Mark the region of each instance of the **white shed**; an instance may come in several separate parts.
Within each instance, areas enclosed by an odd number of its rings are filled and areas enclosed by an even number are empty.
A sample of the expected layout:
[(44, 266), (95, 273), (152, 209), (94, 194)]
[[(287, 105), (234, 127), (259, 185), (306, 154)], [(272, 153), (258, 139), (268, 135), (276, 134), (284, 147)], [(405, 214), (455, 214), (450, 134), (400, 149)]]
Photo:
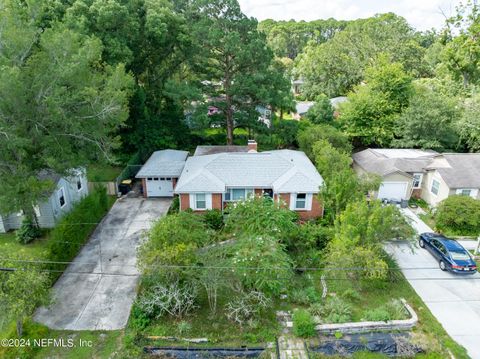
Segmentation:
[(181, 174), (188, 156), (188, 152), (168, 149), (154, 152), (136, 175), (136, 177), (142, 180), (143, 193), (145, 197), (173, 197), (176, 184)]

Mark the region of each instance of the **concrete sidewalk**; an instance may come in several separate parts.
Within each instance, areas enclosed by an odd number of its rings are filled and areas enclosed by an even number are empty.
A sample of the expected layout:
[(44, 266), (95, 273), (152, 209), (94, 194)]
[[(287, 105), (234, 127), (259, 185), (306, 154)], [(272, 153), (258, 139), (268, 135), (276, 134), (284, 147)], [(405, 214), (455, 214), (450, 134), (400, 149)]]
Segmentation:
[(35, 320), (53, 329), (70, 330), (114, 330), (124, 328), (127, 322), (132, 304), (136, 295), (136, 288), (139, 275), (136, 265), (136, 249), (141, 233), (151, 227), (152, 222), (167, 213), (171, 199), (124, 198), (117, 201), (104, 219), (98, 226), (88, 242), (53, 287), (53, 304), (47, 308), (43, 307), (38, 309), (34, 316)]
[[(452, 338), (467, 349), (469, 355), (473, 358), (480, 358), (480, 274), (464, 276), (456, 275), (449, 272), (444, 272), (440, 270), (436, 259), (426, 250), (419, 248), (411, 249), (408, 243), (390, 243), (386, 248), (387, 252), (393, 255), (406, 278), (419, 296)], [(417, 217), (409, 208), (400, 210), (410, 220), (413, 228), (419, 233), (434, 231)]]

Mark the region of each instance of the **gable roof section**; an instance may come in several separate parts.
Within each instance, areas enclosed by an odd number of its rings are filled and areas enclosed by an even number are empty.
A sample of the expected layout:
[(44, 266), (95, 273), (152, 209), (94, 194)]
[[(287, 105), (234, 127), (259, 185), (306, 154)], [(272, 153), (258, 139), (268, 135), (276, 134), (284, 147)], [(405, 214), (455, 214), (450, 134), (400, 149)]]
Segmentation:
[(233, 146), (197, 146), (196, 150), (195, 151), (194, 156), (198, 156), (214, 154), (220, 153), (233, 152), (248, 152), (248, 146), (235, 146), (231, 145)]
[(157, 176), (179, 177), (183, 169), (188, 153), (187, 151), (182, 151), (167, 149), (169, 150), (162, 150), (154, 152), (136, 175), (136, 178), (143, 178)]
[(317, 193), (324, 181), (308, 158), (303, 152), (287, 150), (279, 150), (259, 153), (223, 153), (190, 157), (187, 161), (176, 187), (175, 193), (204, 192), (212, 192), (216, 193), (225, 192), (227, 187), (235, 187), (272, 188), (277, 193), (300, 192), (310, 192)]
[(367, 172), (376, 174), (383, 176), (396, 172), (400, 172), (408, 175), (408, 173), (423, 172), (430, 162), (437, 153), (432, 151), (426, 151), (414, 149), (368, 149), (356, 153), (352, 155), (354, 162)]
[[(480, 153), (446, 153), (438, 156), (426, 169), (435, 169), (450, 188), (480, 188)], [(446, 160), (446, 164), (443, 160), (442, 159)]]

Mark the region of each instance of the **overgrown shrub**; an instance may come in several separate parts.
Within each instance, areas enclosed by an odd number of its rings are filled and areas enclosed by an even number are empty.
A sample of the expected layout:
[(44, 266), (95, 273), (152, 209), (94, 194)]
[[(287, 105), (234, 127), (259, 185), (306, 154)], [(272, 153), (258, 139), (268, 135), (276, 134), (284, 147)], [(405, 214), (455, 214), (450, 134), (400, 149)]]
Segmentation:
[[(142, 240), (138, 250), (139, 267), (143, 273), (148, 275), (152, 274), (165, 276), (171, 279), (176, 280), (189, 273), (189, 269), (183, 266), (195, 265), (199, 249), (209, 243), (210, 239), (210, 234), (200, 216), (192, 213), (182, 211), (178, 213), (163, 217), (156, 222)], [(163, 267), (165, 266), (181, 266), (179, 267)]]
[(366, 311), (363, 315), (363, 320), (372, 321), (380, 321), (399, 320), (407, 318), (407, 313), (401, 301), (399, 300), (392, 300), (387, 303), (374, 309)]
[(285, 240), (290, 238), (297, 230), (296, 222), (298, 215), (281, 204), (268, 198), (260, 197), (253, 197), (245, 201), (232, 203), (228, 208), (228, 216), (226, 220), (226, 231), (234, 234), (247, 233), (255, 235), (265, 235), (272, 236), (279, 239)]
[(137, 331), (141, 331), (147, 327), (150, 323), (151, 319), (147, 313), (143, 311), (141, 307), (138, 304), (136, 301), (132, 307), (131, 313), (129, 321), (129, 326), (136, 330)]
[(351, 288), (349, 288), (344, 291), (343, 291), (341, 295), (344, 299), (352, 301), (357, 301), (361, 299), (359, 292)]
[[(69, 262), (76, 256), (84, 243), (88, 240), (89, 236), (106, 213), (109, 207), (107, 194), (105, 188), (97, 188), (87, 196), (75, 204), (73, 210), (64, 216), (50, 233), (48, 255), (48, 260), (55, 262)], [(63, 270), (66, 265), (58, 264), (51, 264), (49, 269)]]
[(168, 210), (168, 214), (175, 214), (179, 212), (180, 205), (180, 201), (179, 196), (175, 196), (173, 199), (171, 204)]
[(21, 227), (16, 231), (15, 236), (17, 241), (22, 244), (26, 244), (41, 236), (41, 230), (36, 226), (34, 224), (31, 219), (27, 216), (25, 216), (22, 221)]
[(333, 297), (329, 297), (325, 302), (320, 313), (323, 321), (327, 323), (340, 323), (349, 322), (352, 317), (351, 306), (340, 297), (335, 296)]
[(223, 216), (222, 212), (220, 210), (216, 209), (211, 209), (213, 210), (209, 210), (205, 211), (203, 218), (207, 227), (214, 230), (218, 230), (222, 229), (224, 225)]
[(167, 285), (161, 284), (156, 285), (148, 289), (137, 301), (139, 308), (151, 318), (159, 318), (165, 315), (169, 315), (175, 318), (181, 318), (192, 311), (196, 307), (197, 291), (194, 285), (188, 284), (182, 284), (177, 281)]
[[(244, 291), (259, 290), (269, 296), (280, 294), (286, 281), (293, 276), (291, 260), (282, 243), (273, 237), (265, 236), (244, 235), (236, 241), (235, 245), (230, 248), (230, 265), (235, 280), (239, 282)], [(252, 268), (258, 268), (253, 271)]]
[(480, 201), (474, 199), (468, 196), (451, 196), (442, 201), (438, 207), (435, 215), (436, 225), (439, 230), (446, 231), (451, 231), (457, 234), (466, 235), (477, 235), (480, 231)]
[(333, 228), (310, 222), (298, 226), (298, 229), (295, 234), (288, 238), (286, 241), (288, 251), (294, 260), (296, 268), (304, 268), (319, 267), (323, 250), (333, 236)]
[(298, 290), (295, 290), (292, 294), (292, 301), (298, 304), (302, 304), (305, 305), (310, 304), (321, 301), (321, 294), (317, 291), (315, 287), (311, 286)]
[(299, 309), (293, 312), (293, 331), (296, 336), (305, 338), (315, 336), (316, 334), (315, 326), (316, 324), (311, 314), (307, 310)]
[(237, 323), (243, 325), (249, 321), (256, 318), (259, 314), (271, 304), (271, 301), (261, 292), (256, 291), (252, 291), (247, 293), (241, 294), (237, 296), (226, 304), (225, 308), (225, 312), (228, 319)]

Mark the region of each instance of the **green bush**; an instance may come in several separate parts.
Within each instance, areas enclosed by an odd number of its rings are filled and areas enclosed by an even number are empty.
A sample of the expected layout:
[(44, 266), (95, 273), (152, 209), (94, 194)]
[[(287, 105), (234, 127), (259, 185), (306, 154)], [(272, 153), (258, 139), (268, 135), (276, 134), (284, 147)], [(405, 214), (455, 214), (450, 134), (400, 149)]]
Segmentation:
[(224, 225), (223, 216), (222, 212), (220, 210), (216, 209), (211, 209), (213, 210), (209, 210), (205, 211), (205, 213), (203, 217), (205, 223), (209, 228), (214, 230), (218, 230), (222, 229)]
[(300, 290), (295, 290), (292, 295), (292, 301), (298, 304), (310, 304), (321, 301), (321, 296), (318, 292), (315, 287), (311, 286)]
[(378, 307), (374, 309), (369, 310), (364, 313), (363, 320), (368, 321), (386, 321), (391, 320), (393, 319), (391, 315), (386, 308), (382, 306), (383, 307)]
[(399, 320), (407, 318), (407, 313), (401, 301), (397, 300), (391, 300), (391, 301), (381, 306), (374, 309), (368, 310), (363, 314), (363, 320), (372, 321), (380, 321)]
[(175, 196), (173, 199), (168, 211), (168, 214), (174, 214), (179, 212), (180, 202), (179, 196)]
[[(104, 188), (97, 188), (91, 193), (76, 204), (72, 210), (62, 218), (50, 234), (48, 253), (48, 260), (55, 262), (70, 262), (78, 253), (83, 245), (88, 239), (90, 235), (107, 212), (109, 208), (108, 197)], [(50, 264), (49, 269), (62, 271), (66, 266), (63, 264)]]
[(141, 331), (145, 329), (151, 322), (151, 319), (148, 314), (143, 311), (136, 301), (132, 307), (131, 313), (129, 321), (129, 326), (135, 330), (137, 331)]
[(347, 303), (341, 298), (336, 296), (334, 297), (329, 297), (326, 301), (323, 307), (321, 314), (322, 319), (327, 323), (341, 323), (348, 322), (352, 319), (352, 315), (351, 306)]
[(316, 324), (311, 314), (307, 310), (301, 309), (297, 309), (293, 314), (293, 331), (296, 336), (305, 338), (315, 336), (316, 334), (315, 326)]
[(361, 299), (359, 292), (351, 288), (348, 288), (341, 294), (342, 298), (352, 301), (357, 301)]
[(15, 236), (17, 241), (22, 244), (26, 244), (41, 236), (41, 231), (38, 227), (34, 225), (31, 219), (27, 216), (26, 215), (23, 219), (21, 227), (16, 231)]
[(450, 196), (439, 204), (435, 215), (436, 225), (439, 230), (446, 231), (450, 231), (456, 234), (467, 235), (477, 235), (480, 231), (480, 201), (474, 199), (468, 196)]

